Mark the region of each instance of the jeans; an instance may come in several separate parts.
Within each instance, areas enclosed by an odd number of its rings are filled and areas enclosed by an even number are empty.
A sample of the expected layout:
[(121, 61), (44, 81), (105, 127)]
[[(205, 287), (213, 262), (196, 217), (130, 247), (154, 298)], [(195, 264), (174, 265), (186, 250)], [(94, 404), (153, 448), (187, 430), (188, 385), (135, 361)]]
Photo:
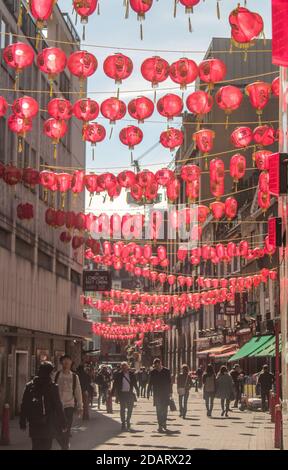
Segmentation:
[[(127, 424), (130, 424), (133, 409), (134, 403), (134, 397), (132, 393), (130, 392), (120, 392), (119, 398), (120, 404), (120, 412), (121, 422), (123, 426), (127, 420)], [(125, 416), (125, 411), (127, 407), (127, 419)]]
[(270, 390), (261, 390), (262, 409), (262, 411), (266, 411), (267, 410), (266, 403), (266, 399), (268, 402), (268, 410), (269, 408), (270, 394)]
[(167, 417), (168, 413), (168, 405), (167, 401), (157, 398), (156, 400), (155, 398), (155, 403), (157, 416), (157, 420), (158, 422), (159, 428), (166, 428)]
[(32, 438), (32, 450), (51, 450), (52, 446), (52, 439), (44, 439)]
[(57, 442), (58, 442), (61, 448), (61, 450), (68, 450), (70, 446), (70, 434), (73, 421), (74, 409), (75, 408), (69, 407), (68, 408), (64, 408), (64, 415), (65, 413), (67, 432), (63, 433), (57, 438)]
[(206, 393), (205, 401), (207, 412), (212, 413), (214, 402), (214, 395), (207, 395)]
[(230, 401), (229, 399), (221, 399), (221, 408), (224, 413), (224, 411), (228, 412), (229, 411)]
[(187, 410), (187, 401), (188, 403), (189, 392), (187, 392), (183, 395), (179, 395), (179, 406), (180, 414), (184, 417), (186, 416)]

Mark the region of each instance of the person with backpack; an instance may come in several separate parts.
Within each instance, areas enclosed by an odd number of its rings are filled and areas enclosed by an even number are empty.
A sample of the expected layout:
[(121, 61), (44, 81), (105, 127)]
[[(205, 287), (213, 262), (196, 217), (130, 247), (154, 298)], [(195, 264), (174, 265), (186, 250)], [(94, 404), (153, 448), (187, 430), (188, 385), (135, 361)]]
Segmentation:
[(187, 364), (183, 364), (181, 368), (182, 372), (177, 376), (177, 390), (179, 398), (179, 405), (180, 415), (178, 415), (184, 419), (186, 418), (187, 409), (187, 405), (189, 396), (190, 389), (192, 386), (192, 379), (190, 374), (189, 367)]
[(58, 386), (54, 384), (51, 377), (54, 367), (50, 362), (42, 362), (39, 368), (38, 375), (34, 377), (31, 381), (26, 384), (22, 400), (20, 416), (20, 430), (26, 430), (27, 420), (29, 424), (29, 435), (32, 441), (32, 450), (51, 450), (53, 439), (66, 431), (66, 420), (59, 394)]
[(204, 373), (202, 378), (203, 384), (203, 397), (205, 401), (207, 412), (207, 416), (210, 417), (212, 416), (215, 395), (216, 393), (216, 377), (214, 369), (212, 364), (208, 364), (205, 373)]
[(82, 393), (79, 378), (76, 373), (71, 371), (72, 361), (71, 357), (65, 353), (60, 359), (60, 363), (62, 366), (62, 370), (57, 372), (55, 376), (55, 382), (59, 387), (60, 398), (63, 406), (67, 424), (67, 432), (61, 435), (57, 440), (62, 450), (68, 450), (70, 446), (71, 429), (73, 422), (74, 409), (77, 408), (79, 417), (82, 417), (83, 409)]

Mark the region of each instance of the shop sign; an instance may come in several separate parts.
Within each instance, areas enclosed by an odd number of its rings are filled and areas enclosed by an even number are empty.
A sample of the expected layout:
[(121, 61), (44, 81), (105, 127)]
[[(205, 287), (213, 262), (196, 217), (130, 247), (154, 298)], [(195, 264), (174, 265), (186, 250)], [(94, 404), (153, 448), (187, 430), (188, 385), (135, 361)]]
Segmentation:
[(102, 270), (102, 271), (98, 270), (96, 271), (83, 271), (83, 290), (87, 292), (91, 291), (92, 292), (100, 292), (107, 291), (111, 290), (112, 283), (111, 276), (111, 272)]

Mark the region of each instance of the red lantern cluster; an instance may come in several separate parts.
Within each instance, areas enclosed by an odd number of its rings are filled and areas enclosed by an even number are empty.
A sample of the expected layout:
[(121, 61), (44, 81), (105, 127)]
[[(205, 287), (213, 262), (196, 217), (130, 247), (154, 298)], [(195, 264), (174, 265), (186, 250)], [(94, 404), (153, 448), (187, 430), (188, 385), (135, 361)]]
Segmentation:
[(17, 209), (17, 217), (21, 220), (29, 220), (33, 219), (34, 215), (34, 210), (33, 205), (29, 203), (24, 203), (26, 204), (18, 204)]

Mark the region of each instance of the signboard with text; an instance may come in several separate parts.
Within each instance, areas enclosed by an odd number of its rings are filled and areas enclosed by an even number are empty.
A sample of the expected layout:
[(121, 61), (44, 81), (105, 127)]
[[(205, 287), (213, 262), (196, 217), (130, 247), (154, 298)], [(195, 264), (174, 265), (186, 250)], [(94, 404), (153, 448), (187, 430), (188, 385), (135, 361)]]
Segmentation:
[(107, 290), (111, 290), (112, 283), (111, 278), (111, 273), (108, 271), (100, 271), (96, 270), (98, 271), (84, 271), (83, 274), (83, 290), (85, 291), (102, 292)]

